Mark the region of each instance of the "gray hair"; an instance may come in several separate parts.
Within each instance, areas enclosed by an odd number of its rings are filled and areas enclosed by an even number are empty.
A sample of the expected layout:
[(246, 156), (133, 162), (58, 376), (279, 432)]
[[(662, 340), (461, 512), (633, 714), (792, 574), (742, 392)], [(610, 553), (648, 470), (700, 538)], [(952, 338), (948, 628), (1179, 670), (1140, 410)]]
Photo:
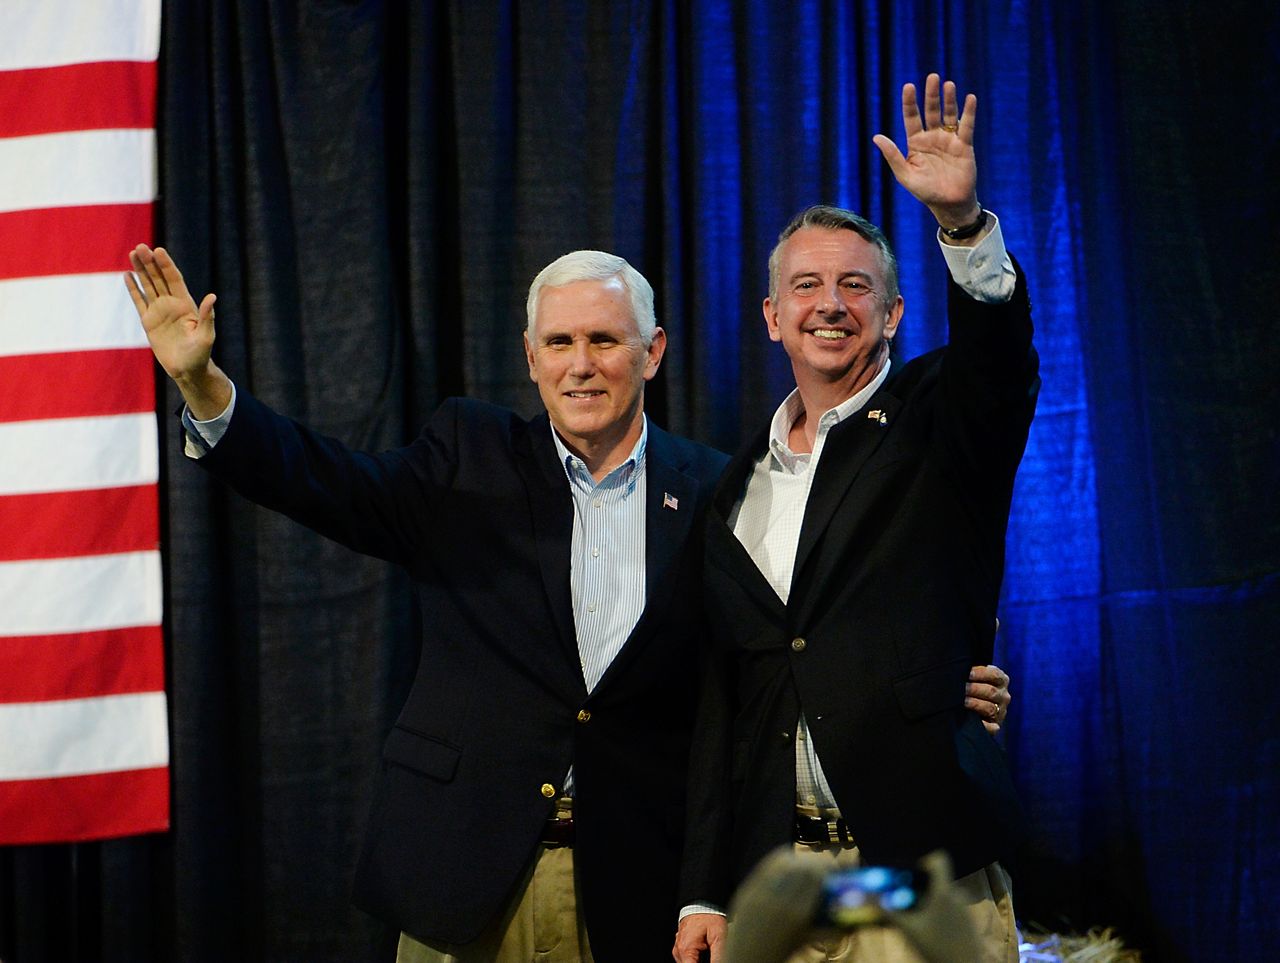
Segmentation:
[(578, 281), (619, 279), (629, 295), (632, 315), (642, 339), (646, 345), (651, 344), (656, 326), (653, 289), (647, 280), (623, 258), (606, 252), (591, 250), (577, 250), (561, 256), (541, 270), (531, 283), (526, 303), (527, 319), (527, 333), (530, 343), (535, 343), (535, 324), (540, 296), (543, 288), (558, 287)]
[(776, 301), (778, 293), (781, 248), (792, 235), (802, 228), (813, 227), (834, 230), (848, 230), (857, 234), (875, 246), (880, 254), (886, 284), (885, 301), (895, 301), (899, 293), (897, 260), (882, 230), (860, 215), (842, 208), (826, 205), (813, 205), (796, 214), (781, 233), (768, 261), (770, 299)]

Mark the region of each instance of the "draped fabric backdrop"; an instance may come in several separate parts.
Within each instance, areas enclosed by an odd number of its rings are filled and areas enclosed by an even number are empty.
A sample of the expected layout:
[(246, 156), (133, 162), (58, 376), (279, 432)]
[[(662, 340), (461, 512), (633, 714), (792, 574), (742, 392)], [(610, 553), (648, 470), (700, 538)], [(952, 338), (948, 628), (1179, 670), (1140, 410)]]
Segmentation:
[[(157, 230), (197, 290), (219, 292), (217, 358), (231, 376), (271, 404), (359, 447), (406, 443), (442, 397), (461, 392), (533, 412), (538, 404), (519, 347), (525, 288), (538, 267), (571, 248), (600, 247), (626, 256), (654, 282), (670, 348), (648, 410), (670, 429), (730, 449), (767, 415), (790, 386), (790, 369), (760, 321), (767, 250), (792, 211), (819, 199), (855, 207), (884, 225), (901, 258), (908, 357), (943, 339), (944, 270), (927, 213), (895, 184), (869, 140), (878, 131), (901, 139), (899, 86), (936, 68), (977, 94), (981, 196), (1029, 273), (1045, 382), (1011, 518), (999, 660), (1014, 676), (1015, 709), (1004, 735), (1035, 831), (1016, 882), (1020, 916), (1050, 926), (1115, 925), (1153, 960), (1268, 959), (1280, 943), (1280, 726), (1280, 553), (1276, 290), (1280, 285), (1280, 130), (1266, 101), (1280, 86), (1280, 13), (1243, 3), (821, 2), (267, 2), (194, 0), (166, 5), (161, 65), (161, 207)], [(402, 574), (342, 550), (211, 485), (180, 456), (170, 387), (163, 414), (174, 829), (168, 834), (98, 844), (0, 850), (0, 959), (387, 960), (394, 934), (348, 906), (346, 895), (381, 741), (411, 674), (417, 618)]]

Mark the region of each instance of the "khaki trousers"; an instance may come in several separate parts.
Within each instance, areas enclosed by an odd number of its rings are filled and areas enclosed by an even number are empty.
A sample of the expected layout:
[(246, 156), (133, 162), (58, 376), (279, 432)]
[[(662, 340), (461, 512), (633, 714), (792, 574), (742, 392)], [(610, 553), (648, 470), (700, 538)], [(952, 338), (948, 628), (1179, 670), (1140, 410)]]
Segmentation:
[[(963, 963), (1019, 963), (1018, 939), (1008, 876), (997, 862), (959, 879), (953, 884), (958, 894), (965, 902), (984, 952), (977, 960)], [(816, 940), (792, 954), (786, 963), (818, 963), (823, 960), (841, 963), (924, 963), (922, 959), (899, 930), (891, 926), (864, 926), (826, 939)], [(858, 848), (837, 845), (817, 846), (795, 843), (795, 852), (806, 861), (819, 861), (831, 869), (857, 866), (859, 862)]]
[(533, 960), (548, 963), (590, 963), (592, 959), (584, 922), (579, 909), (572, 848), (542, 846), (531, 870), (527, 874), (506, 912), (474, 941), (467, 944), (424, 943), (402, 933), (398, 944), (397, 963), (528, 963)]

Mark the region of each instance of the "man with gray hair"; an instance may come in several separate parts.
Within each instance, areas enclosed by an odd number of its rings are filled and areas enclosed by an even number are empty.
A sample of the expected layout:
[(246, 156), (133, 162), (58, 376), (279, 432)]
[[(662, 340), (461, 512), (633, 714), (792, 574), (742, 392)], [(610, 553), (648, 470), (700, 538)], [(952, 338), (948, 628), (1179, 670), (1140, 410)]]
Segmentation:
[[(705, 583), (712, 650), (696, 735), (684, 888), (686, 906), (673, 954), (679, 962), (694, 963), (705, 948), (717, 962), (727, 933), (719, 910), (752, 866), (779, 845), (792, 844), (798, 858), (828, 869), (862, 862), (912, 865), (935, 848), (948, 851), (982, 948), (965, 963), (1015, 963), (1019, 955), (1009, 880), (999, 861), (1010, 857), (1020, 829), (1020, 811), (1001, 749), (964, 705), (971, 664), (990, 661), (1014, 477), (1025, 447), (1040, 385), (1025, 278), (1006, 251), (997, 219), (978, 203), (974, 136), (976, 97), (969, 95), (960, 111), (954, 84), (930, 74), (920, 109), (914, 84), (904, 85), (902, 103), (908, 154), (880, 134), (874, 140), (897, 179), (934, 216), (948, 275), (949, 344), (904, 364), (890, 357), (904, 313), (895, 260), (881, 231), (854, 213), (823, 205), (802, 210), (782, 232), (769, 263), (769, 293), (762, 306), (767, 333), (788, 355), (796, 385), (769, 423), (732, 462), (707, 514)], [(868, 926), (798, 950), (791, 961), (836, 960), (846, 963), (919, 963), (919, 957), (898, 931)]]

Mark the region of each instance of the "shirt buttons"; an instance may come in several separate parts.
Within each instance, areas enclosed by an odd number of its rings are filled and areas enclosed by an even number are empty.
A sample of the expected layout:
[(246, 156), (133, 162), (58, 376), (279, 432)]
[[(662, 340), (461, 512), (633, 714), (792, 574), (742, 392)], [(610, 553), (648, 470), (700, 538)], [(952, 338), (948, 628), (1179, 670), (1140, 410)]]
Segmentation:
[(576, 718), (581, 723), (589, 722), (592, 716), (591, 712), (584, 708), (579, 711)]
[(790, 645), (792, 650), (797, 653), (803, 652), (806, 648), (808, 642), (803, 638), (798, 637), (793, 639)]
[(549, 799), (556, 795), (556, 789), (551, 783), (543, 783), (540, 790), (542, 796)]
[(593, 558), (598, 558), (600, 554), (600, 550), (597, 546), (597, 548), (593, 548), (591, 553)]
[(597, 607), (593, 602), (587, 606), (588, 613), (594, 613)]
[(598, 508), (602, 506), (602, 500), (599, 498), (595, 498), (592, 503), (593, 507)]

